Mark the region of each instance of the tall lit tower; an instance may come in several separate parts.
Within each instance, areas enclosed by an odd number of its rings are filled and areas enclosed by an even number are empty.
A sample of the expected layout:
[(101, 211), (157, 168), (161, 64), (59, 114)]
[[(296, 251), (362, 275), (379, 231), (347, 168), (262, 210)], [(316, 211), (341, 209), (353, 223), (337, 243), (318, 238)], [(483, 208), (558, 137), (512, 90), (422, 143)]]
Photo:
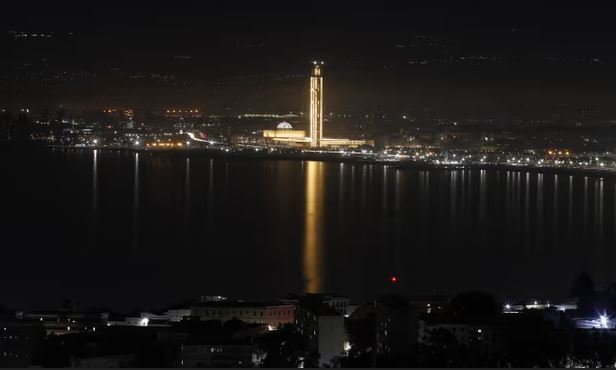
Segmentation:
[(311, 71), (310, 86), (310, 147), (320, 147), (323, 134), (323, 81), (322, 70), (323, 62), (314, 61)]

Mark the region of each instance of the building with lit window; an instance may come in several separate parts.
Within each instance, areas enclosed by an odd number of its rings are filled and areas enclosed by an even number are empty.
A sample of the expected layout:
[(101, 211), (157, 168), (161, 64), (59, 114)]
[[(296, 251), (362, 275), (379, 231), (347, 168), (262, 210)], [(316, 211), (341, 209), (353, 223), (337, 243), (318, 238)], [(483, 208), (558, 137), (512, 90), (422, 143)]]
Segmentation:
[[(308, 352), (318, 353), (319, 357), (319, 366), (329, 365), (334, 358), (346, 356), (345, 347), (348, 342), (348, 337), (345, 328), (343, 315), (338, 311), (338, 307), (333, 306), (324, 300), (322, 296), (314, 294), (301, 297), (298, 301), (297, 306), (296, 329), (299, 333), (307, 339)], [(317, 364), (305, 364), (308, 366), (313, 366)]]
[(46, 335), (42, 323), (38, 321), (21, 321), (15, 320), (13, 315), (4, 315), (0, 314), (0, 368), (15, 367), (31, 367), (34, 353), (37, 347), (39, 347)]
[(211, 320), (220, 320), (224, 322), (234, 319), (240, 320), (246, 323), (268, 325), (272, 328), (276, 328), (281, 325), (290, 324), (294, 323), (295, 319), (295, 308), (293, 304), (272, 302), (273, 303), (259, 302), (231, 301), (203, 301), (191, 307), (192, 317), (199, 317), (202, 321)]
[(169, 108), (164, 111), (163, 114), (164, 117), (170, 119), (178, 119), (199, 118), (203, 117), (202, 111), (197, 108)]
[(107, 324), (109, 320), (109, 313), (94, 311), (79, 311), (63, 309), (55, 311), (18, 311), (15, 315), (16, 320), (22, 322), (39, 322), (47, 334), (61, 335), (96, 331), (96, 328)]

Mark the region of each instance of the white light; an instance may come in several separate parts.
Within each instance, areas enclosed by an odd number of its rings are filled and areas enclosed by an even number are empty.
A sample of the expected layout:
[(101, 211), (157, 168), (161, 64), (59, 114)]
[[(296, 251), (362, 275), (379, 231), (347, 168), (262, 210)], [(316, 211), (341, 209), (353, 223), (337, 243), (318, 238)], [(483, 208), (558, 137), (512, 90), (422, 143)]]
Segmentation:
[(148, 326), (149, 320), (147, 317), (143, 317), (145, 318), (142, 318), (140, 323), (142, 327), (143, 326)]
[(349, 341), (345, 341), (343, 344), (343, 347), (344, 351), (348, 352), (351, 348), (350, 342)]
[(600, 316), (600, 324), (601, 328), (608, 328), (608, 323), (609, 321), (607, 315), (604, 314)]

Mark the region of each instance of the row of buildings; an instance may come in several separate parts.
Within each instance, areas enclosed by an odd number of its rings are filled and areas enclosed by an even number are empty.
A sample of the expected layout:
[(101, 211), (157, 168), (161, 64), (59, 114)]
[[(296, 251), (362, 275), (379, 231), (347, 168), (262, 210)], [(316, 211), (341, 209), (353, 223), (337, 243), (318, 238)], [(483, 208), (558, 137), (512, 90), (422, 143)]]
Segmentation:
[(0, 317), (0, 367), (26, 367), (32, 365), (50, 365), (51, 360), (43, 347), (53, 338), (65, 338), (64, 343), (77, 342), (73, 348), (68, 349), (70, 365), (82, 367), (117, 367), (134, 365), (142, 345), (150, 343), (152, 351), (161, 350), (165, 355), (160, 364), (175, 367), (250, 367), (259, 366), (267, 354), (259, 344), (262, 338), (286, 328), (306, 340), (301, 350), (314, 356), (318, 365), (328, 364), (334, 357), (343, 356), (348, 345), (344, 322), (348, 307), (348, 297), (329, 295), (311, 295), (286, 298), (272, 302), (229, 300), (221, 296), (206, 297), (185, 306), (156, 313), (144, 312), (134, 316), (119, 315), (106, 312), (69, 309), (49, 311), (20, 311)]
[(577, 304), (588, 297), (563, 304), (534, 300), (520, 304), (497, 304), (489, 294), (470, 292), (451, 297), (430, 295), (405, 298), (392, 294), (360, 305), (353, 305), (349, 297), (330, 294), (309, 294), (285, 297), (271, 302), (232, 300), (219, 296), (205, 296), (196, 301), (159, 312), (143, 312), (137, 315), (120, 315), (107, 312), (66, 309), (51, 311), (20, 311), (0, 314), (0, 367), (59, 366), (100, 367), (156, 366), (175, 367), (298, 367), (451, 366), (541, 366), (604, 365), (616, 362), (616, 323), (608, 313), (615, 307), (611, 294), (593, 301), (608, 308), (597, 315)]

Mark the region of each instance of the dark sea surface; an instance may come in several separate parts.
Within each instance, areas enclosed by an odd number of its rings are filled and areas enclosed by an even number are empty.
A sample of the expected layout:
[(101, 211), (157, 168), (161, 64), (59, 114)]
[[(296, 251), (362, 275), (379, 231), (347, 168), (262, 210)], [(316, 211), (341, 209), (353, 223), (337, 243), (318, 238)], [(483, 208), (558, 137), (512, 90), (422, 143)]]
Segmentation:
[[(157, 308), (202, 295), (219, 295), (248, 299), (276, 298), (290, 292), (334, 292), (350, 295), (358, 302), (392, 291), (408, 294), (451, 293), (469, 289), (484, 289), (504, 299), (565, 296), (576, 274), (588, 270), (598, 283), (615, 279), (616, 186), (613, 179), (594, 175), (497, 170), (413, 170), (373, 164), (209, 157), (201, 153), (166, 153), (48, 148), (22, 149), (0, 148), (1, 212), (0, 304), (14, 309), (57, 308), (67, 298), (84, 307), (97, 306), (123, 310)], [(395, 287), (389, 282), (391, 275), (399, 278)]]

